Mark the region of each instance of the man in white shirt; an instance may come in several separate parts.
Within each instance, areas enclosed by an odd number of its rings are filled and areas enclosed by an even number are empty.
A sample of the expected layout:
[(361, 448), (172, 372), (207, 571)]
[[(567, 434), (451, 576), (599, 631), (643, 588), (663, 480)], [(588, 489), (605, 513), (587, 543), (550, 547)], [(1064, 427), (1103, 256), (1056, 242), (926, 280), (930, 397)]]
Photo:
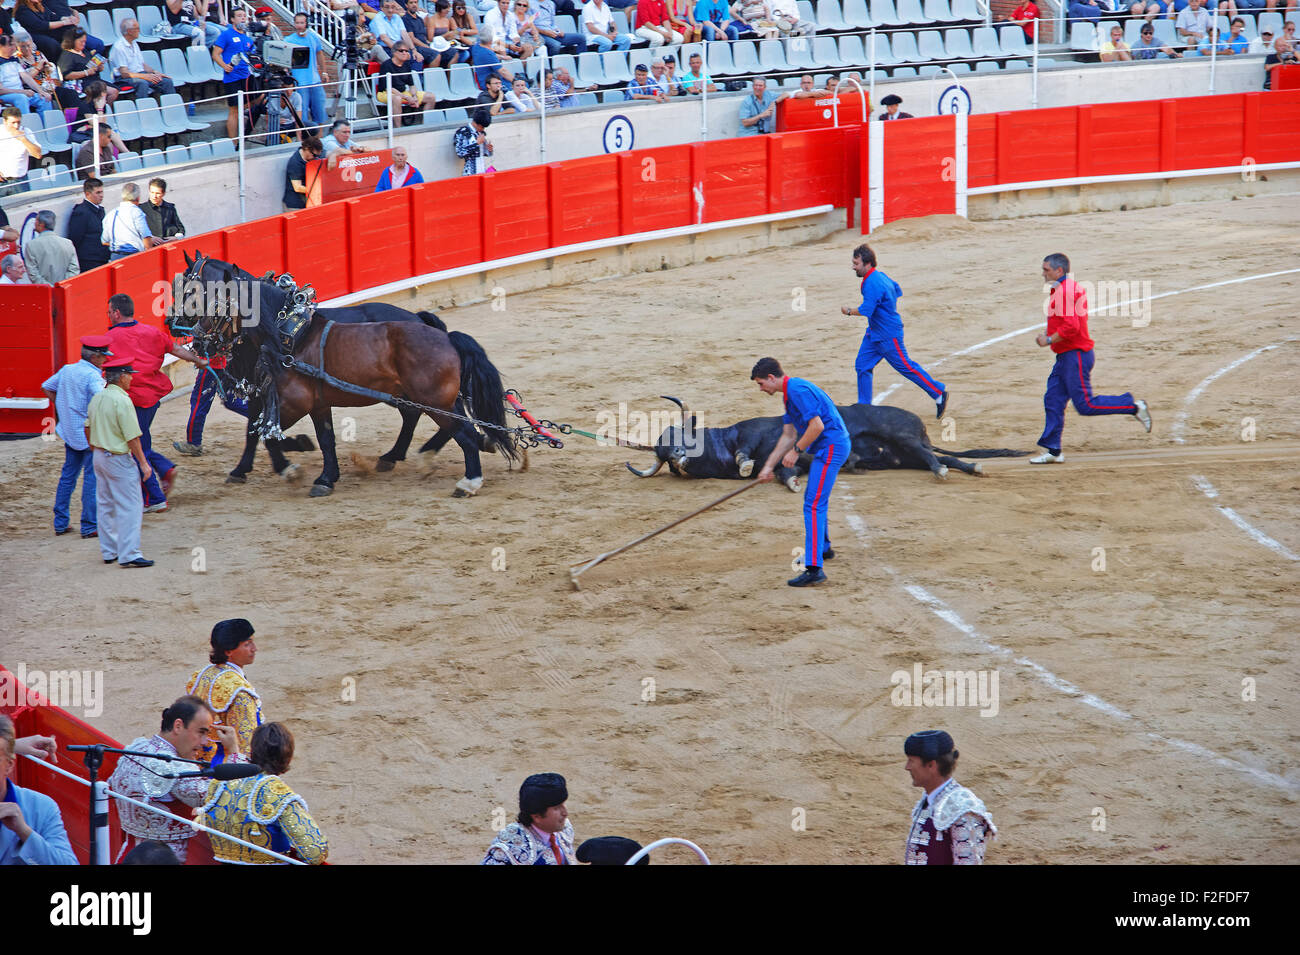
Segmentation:
[(0, 284), (31, 284), (26, 275), (26, 268), (23, 260), (19, 255), (11, 254), (0, 260)]
[(384, 0), (381, 14), (371, 19), (369, 25), (371, 31), (382, 46), (391, 53), (394, 44), (401, 42), (407, 35), (406, 28), (401, 16), (401, 9), (394, 0)]
[(328, 160), (329, 168), (334, 168), (339, 158), (348, 153), (365, 152), (367, 148), (351, 140), (352, 127), (347, 120), (335, 120), (329, 134), (322, 139), (322, 156)]
[(628, 50), (632, 41), (637, 38), (631, 34), (619, 34), (616, 29), (611, 9), (603, 0), (589, 0), (583, 5), (581, 27), (586, 37), (587, 45), (602, 53), (615, 49), (622, 51)]
[(137, 99), (150, 96), (158, 97), (176, 92), (173, 81), (168, 77), (149, 68), (144, 64), (141, 49), (137, 41), (140, 34), (139, 22), (134, 19), (124, 19), (120, 26), (123, 39), (113, 44), (109, 59), (113, 77), (131, 82), (134, 87)]
[(526, 59), (532, 56), (534, 44), (526, 41), (520, 31), (520, 21), (511, 10), (511, 0), (497, 0), (496, 7), (483, 15), (483, 25), (491, 28), (495, 39), (493, 50), (499, 55)]
[(41, 158), (41, 147), (35, 143), (32, 133), (22, 125), (23, 112), (12, 106), (7, 106), (0, 113), (4, 123), (0, 127), (0, 197), (29, 191), (30, 187), (25, 178), (30, 158)]
[(125, 183), (122, 188), (122, 200), (120, 206), (105, 217), (101, 241), (109, 247), (111, 261), (151, 248), (159, 243), (151, 234), (145, 215), (139, 207), (140, 193), (138, 185), (134, 183)]
[(769, 0), (769, 5), (772, 11), (775, 22), (783, 35), (813, 37), (816, 33), (816, 24), (800, 18), (796, 0)]
[(1202, 7), (1202, 0), (1189, 0), (1188, 6), (1179, 12), (1175, 21), (1175, 27), (1179, 35), (1187, 43), (1190, 48), (1195, 49), (1200, 40), (1207, 36), (1210, 23), (1209, 13)]

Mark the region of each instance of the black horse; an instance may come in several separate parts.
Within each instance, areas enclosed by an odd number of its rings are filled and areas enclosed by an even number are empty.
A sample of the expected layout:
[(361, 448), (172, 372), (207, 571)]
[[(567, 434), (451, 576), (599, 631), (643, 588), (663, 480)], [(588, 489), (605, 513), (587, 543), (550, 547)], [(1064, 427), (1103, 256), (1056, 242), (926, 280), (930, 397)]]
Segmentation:
[[(456, 496), (471, 496), (483, 483), (479, 451), (498, 450), (513, 462), (518, 452), (505, 426), (504, 392), (499, 373), (471, 335), (447, 331), (444, 323), (430, 312), (413, 313), (381, 302), (327, 309), (296, 308), (295, 289), (257, 277), (233, 265), (199, 255), (195, 260), (186, 255), (185, 282), (199, 281), (198, 289), (247, 285), (253, 315), (238, 314), (243, 297), (232, 294), (204, 305), (195, 336), (201, 347), (229, 356), (225, 376), (249, 392), (249, 422), (244, 454), (227, 481), (242, 484), (251, 469), (259, 436), (265, 434), (275, 473), (284, 474), (291, 467), (283, 455), (281, 431), (309, 413), (326, 463), (311, 490), (312, 497), (330, 494), (339, 475), (330, 408), (378, 403), (378, 399), (348, 392), (292, 368), (294, 359), (321, 368), (340, 380), (468, 418), (474, 411), (486, 427), (482, 435), (468, 420), (397, 404), (403, 425), (393, 448), (379, 459), (378, 470), (386, 471), (405, 458), (420, 414), (429, 413), (440, 429), (420, 450), (437, 451), (454, 439), (466, 457), (466, 475), (457, 485)], [(298, 316), (303, 321), (291, 355), (285, 350), (279, 333)], [(381, 324), (396, 331), (356, 329)], [(321, 352), (331, 322), (327, 355)]]

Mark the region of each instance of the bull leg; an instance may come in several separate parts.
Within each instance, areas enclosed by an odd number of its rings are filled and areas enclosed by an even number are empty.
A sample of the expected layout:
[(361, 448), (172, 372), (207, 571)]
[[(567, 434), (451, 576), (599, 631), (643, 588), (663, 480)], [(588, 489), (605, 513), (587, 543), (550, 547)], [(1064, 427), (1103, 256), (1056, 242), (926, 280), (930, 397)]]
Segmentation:
[(785, 485), (792, 492), (798, 492), (799, 488), (798, 470), (794, 468), (788, 468), (779, 463), (774, 469), (774, 473), (778, 481)]
[(327, 408), (320, 412), (312, 412), (312, 418), (316, 433), (318, 443), (324, 459), (323, 471), (314, 482), (309, 493), (311, 497), (321, 497), (331, 495), (335, 484), (340, 477), (331, 410)]
[(752, 475), (755, 465), (754, 460), (748, 455), (744, 449), (740, 449), (736, 453), (734, 457), (735, 462), (739, 470), (739, 474), (741, 478), (748, 478)]
[(421, 415), (421, 411), (404, 407), (400, 409), (402, 424), (397, 440), (393, 448), (378, 459), (376, 469), (381, 472), (391, 471), (397, 461), (404, 461), (412, 439), (415, 428)]
[(969, 463), (957, 458), (945, 455), (936, 455), (937, 460), (943, 464), (949, 467), (958, 469), (964, 473), (976, 476), (983, 476), (983, 469), (979, 463)]
[(910, 444), (903, 445), (901, 449), (904, 453), (909, 453), (923, 461), (923, 466), (931, 471), (937, 480), (946, 480), (948, 473), (948, 469), (936, 456), (930, 447), (918, 440)]

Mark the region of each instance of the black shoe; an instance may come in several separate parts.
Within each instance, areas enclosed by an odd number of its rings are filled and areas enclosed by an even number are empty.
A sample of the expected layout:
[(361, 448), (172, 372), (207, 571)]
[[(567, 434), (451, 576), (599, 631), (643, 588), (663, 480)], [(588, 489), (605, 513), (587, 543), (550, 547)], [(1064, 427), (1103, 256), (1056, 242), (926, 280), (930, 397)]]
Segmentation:
[(68, 533), (71, 529), (70, 527), (66, 527), (61, 529), (55, 529), (54, 532), (55, 536), (61, 536)]
[(123, 563), (118, 563), (121, 568), (145, 568), (154, 566), (154, 561), (143, 558), (138, 558), (131, 561)]
[(937, 407), (936, 418), (941, 420), (946, 409), (949, 397), (948, 391), (944, 391), (938, 400)]
[(829, 547), (824, 550), (822, 554), (823, 560), (828, 560), (833, 559), (836, 555), (834, 550)]
[(118, 562), (116, 557), (111, 557), (109, 558), (105, 558), (104, 561), (105, 564), (110, 564)]
[(97, 538), (98, 534), (97, 530), (86, 533), (82, 533), (81, 536), (82, 539), (86, 539)]
[(788, 585), (794, 587), (803, 587), (822, 582), (828, 579), (820, 567), (808, 567), (801, 575), (788, 581)]

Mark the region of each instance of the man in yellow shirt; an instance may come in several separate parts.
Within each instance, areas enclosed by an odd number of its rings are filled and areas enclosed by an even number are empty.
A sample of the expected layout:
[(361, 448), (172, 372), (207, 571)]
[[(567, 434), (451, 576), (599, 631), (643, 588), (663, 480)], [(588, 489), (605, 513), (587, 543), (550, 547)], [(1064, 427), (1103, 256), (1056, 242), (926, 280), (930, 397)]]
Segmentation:
[(139, 549), (143, 509), (140, 482), (150, 478), (152, 472), (141, 446), (140, 439), (142, 432), (131, 400), (127, 394), (133, 373), (129, 357), (123, 355), (109, 359), (103, 367), (107, 386), (90, 401), (85, 428), (89, 446), (93, 449), (99, 536), (101, 553), (106, 564), (117, 561), (121, 568), (141, 568), (153, 566), (154, 561), (145, 559)]

